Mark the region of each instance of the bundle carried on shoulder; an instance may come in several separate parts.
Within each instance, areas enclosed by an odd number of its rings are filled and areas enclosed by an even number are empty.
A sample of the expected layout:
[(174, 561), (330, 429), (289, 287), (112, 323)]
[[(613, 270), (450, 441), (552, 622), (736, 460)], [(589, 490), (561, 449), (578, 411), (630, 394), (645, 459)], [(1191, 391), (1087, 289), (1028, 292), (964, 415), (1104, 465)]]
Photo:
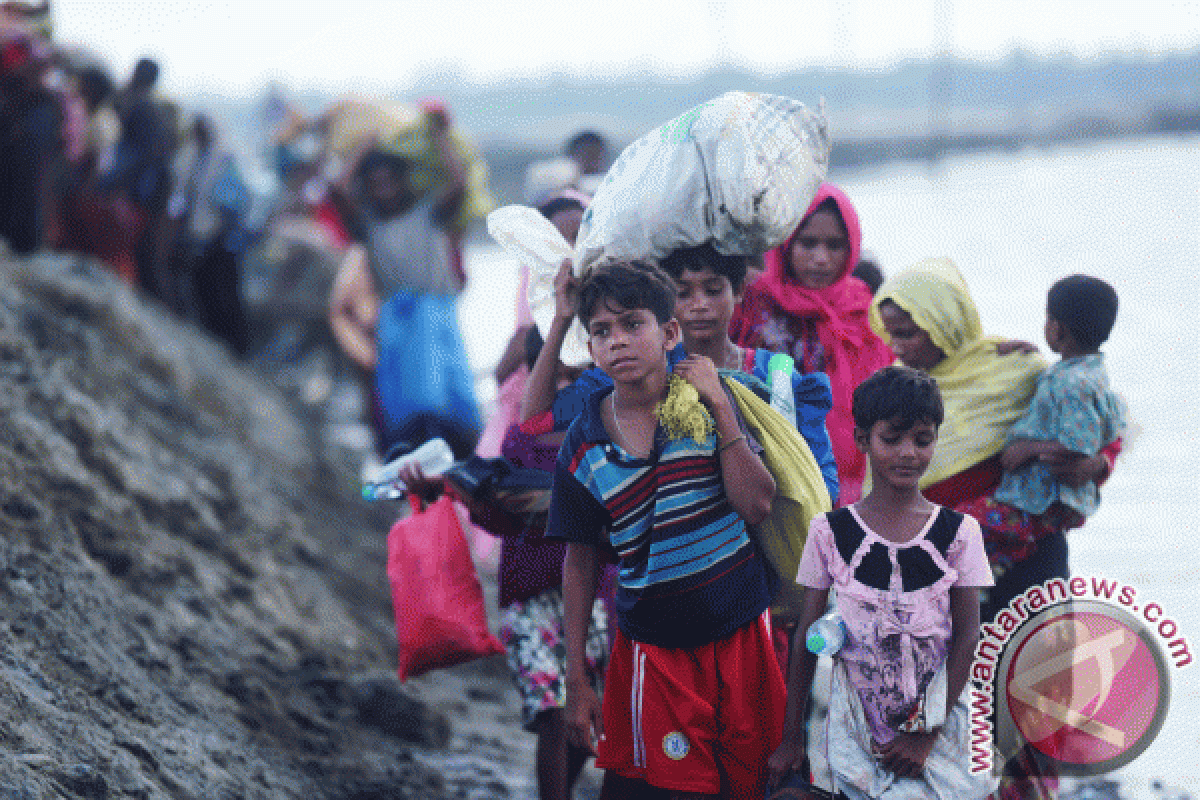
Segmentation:
[(807, 444), (793, 425), (752, 390), (737, 380), (726, 378), (724, 382), (734, 399), (743, 420), (763, 449), (762, 460), (776, 482), (777, 492), (768, 518), (753, 529), (759, 547), (782, 582), (772, 610), (774, 617), (785, 621), (799, 618), (801, 594), (796, 578), (811, 520), (816, 514), (831, 510), (831, 500), (820, 469)]

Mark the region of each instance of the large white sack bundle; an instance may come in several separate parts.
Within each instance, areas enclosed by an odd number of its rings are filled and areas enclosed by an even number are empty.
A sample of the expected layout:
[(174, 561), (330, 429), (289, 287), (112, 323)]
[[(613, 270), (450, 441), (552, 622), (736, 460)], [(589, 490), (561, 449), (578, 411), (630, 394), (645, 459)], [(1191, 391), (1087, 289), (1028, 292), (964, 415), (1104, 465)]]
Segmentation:
[(830, 142), (823, 108), (815, 113), (791, 98), (752, 92), (729, 92), (696, 107), (631, 143), (608, 171), (583, 218), (576, 247), (576, 269), (581, 271), (604, 257), (659, 260), (678, 248), (698, 245), (710, 240), (723, 254), (757, 254), (780, 245), (798, 225), (827, 170)]

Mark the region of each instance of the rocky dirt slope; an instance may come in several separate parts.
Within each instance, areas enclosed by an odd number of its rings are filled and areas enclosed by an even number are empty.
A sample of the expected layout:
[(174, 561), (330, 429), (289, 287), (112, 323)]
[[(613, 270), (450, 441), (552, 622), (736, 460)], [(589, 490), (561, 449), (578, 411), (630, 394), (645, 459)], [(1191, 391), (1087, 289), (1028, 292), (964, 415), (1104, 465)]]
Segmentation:
[(412, 798), (526, 796), (531, 739), (514, 728), (517, 714), (503, 663), (493, 659), (399, 685), (394, 677), (395, 640), (384, 568), (384, 539), (396, 507), (370, 507), (358, 500), (352, 474), (323, 448), (284, 398), (210, 340), (132, 294), (99, 267), (73, 257), (43, 256), (26, 262), (0, 257), (0, 798)]

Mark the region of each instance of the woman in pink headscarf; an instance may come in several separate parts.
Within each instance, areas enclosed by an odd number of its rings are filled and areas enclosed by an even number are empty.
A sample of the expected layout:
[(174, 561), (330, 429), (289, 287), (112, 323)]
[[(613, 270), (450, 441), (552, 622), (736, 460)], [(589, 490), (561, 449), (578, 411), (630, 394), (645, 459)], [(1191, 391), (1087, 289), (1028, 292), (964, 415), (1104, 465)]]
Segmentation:
[(826, 420), (838, 468), (840, 491), (837, 505), (847, 505), (859, 499), (866, 468), (865, 458), (854, 445), (851, 400), (853, 389), (870, 374), (895, 360), (890, 348), (870, 329), (868, 314), (872, 296), (866, 284), (852, 274), (861, 254), (861, 232), (858, 216), (848, 197), (837, 186), (822, 183), (800, 226), (782, 246), (765, 254), (765, 272), (747, 288), (740, 308), (731, 322), (731, 337), (741, 346), (761, 348), (793, 356), (798, 372), (827, 372), (835, 400)]

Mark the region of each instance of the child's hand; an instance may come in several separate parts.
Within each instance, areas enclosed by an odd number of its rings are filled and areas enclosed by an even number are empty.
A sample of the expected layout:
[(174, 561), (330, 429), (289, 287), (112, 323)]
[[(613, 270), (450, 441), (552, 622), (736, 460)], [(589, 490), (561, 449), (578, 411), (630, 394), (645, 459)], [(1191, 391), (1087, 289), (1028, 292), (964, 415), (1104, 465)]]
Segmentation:
[(564, 259), (554, 279), (555, 303), (555, 318), (562, 320), (569, 321), (577, 314), (579, 279), (574, 275), (572, 263), (569, 259)]
[(1025, 355), (1034, 354), (1039, 352), (1038, 348), (1032, 343), (1021, 340), (1008, 340), (995, 343), (996, 354), (1000, 356), (1005, 356), (1012, 353), (1019, 353)]
[(601, 702), (592, 688), (585, 683), (568, 682), (565, 713), (566, 721), (566, 738), (570, 744), (595, 756), (597, 742), (603, 735), (603, 719)]
[(708, 357), (699, 355), (690, 355), (676, 364), (674, 372), (693, 386), (696, 390), (701, 400), (711, 413), (715, 408), (715, 404), (726, 401), (726, 397), (714, 364)]
[(923, 773), (925, 761), (931, 751), (939, 732), (900, 733), (888, 744), (874, 750), (884, 768), (899, 777), (918, 779)]
[(807, 781), (810, 776), (810, 767), (807, 755), (807, 736), (803, 725), (799, 725), (793, 737), (785, 735), (783, 740), (767, 761), (767, 786), (772, 790), (779, 786), (792, 773), (800, 774)]
[(1007, 445), (1001, 455), (1001, 466), (1006, 473), (1011, 473), (1038, 457), (1039, 453), (1039, 446), (1046, 443), (1027, 439), (1018, 439)]
[(439, 477), (429, 478), (424, 475), (419, 465), (412, 463), (398, 470), (397, 477), (404, 485), (410, 493), (419, 496), (425, 496), (435, 489), (441, 486), (443, 480)]
[(1046, 447), (1039, 455), (1039, 460), (1047, 466), (1059, 482), (1073, 488), (1079, 488), (1090, 482), (1098, 481), (1108, 466), (1107, 460), (1100, 454), (1089, 456), (1069, 449), (1057, 442), (1048, 442)]

